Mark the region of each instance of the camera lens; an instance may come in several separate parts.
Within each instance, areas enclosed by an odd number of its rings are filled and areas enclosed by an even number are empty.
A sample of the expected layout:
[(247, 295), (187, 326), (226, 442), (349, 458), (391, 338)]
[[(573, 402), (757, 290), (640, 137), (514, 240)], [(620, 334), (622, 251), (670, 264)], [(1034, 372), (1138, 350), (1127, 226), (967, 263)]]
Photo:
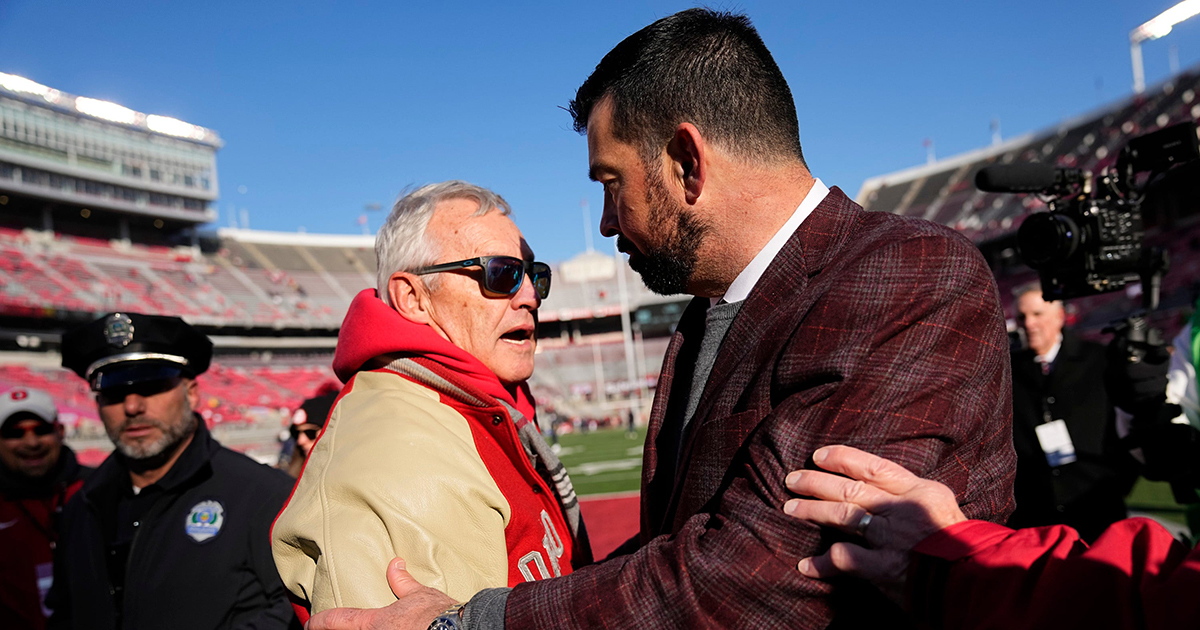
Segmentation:
[(1019, 253), (1023, 261), (1031, 267), (1036, 269), (1067, 260), (1075, 253), (1081, 242), (1082, 235), (1078, 225), (1070, 216), (1056, 212), (1035, 214), (1026, 218), (1018, 230), (1017, 239)]

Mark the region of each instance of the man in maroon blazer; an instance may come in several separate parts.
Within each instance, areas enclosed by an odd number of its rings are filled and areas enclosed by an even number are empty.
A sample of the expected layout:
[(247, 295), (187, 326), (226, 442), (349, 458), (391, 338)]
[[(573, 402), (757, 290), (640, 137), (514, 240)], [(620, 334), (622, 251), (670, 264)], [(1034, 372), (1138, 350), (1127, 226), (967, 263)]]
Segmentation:
[(803, 577), (795, 563), (826, 548), (842, 535), (810, 524), (798, 526), (783, 513), (786, 473), (806, 465), (816, 447), (842, 442), (882, 455), (953, 489), (967, 517), (1003, 522), (1011, 511), (1014, 467), (1007, 337), (992, 275), (972, 243), (948, 229), (919, 219), (863, 211), (836, 188), (828, 189), (811, 175), (801, 153), (795, 108), (788, 85), (747, 18), (695, 8), (664, 18), (624, 40), (603, 59), (570, 104), (577, 128), (588, 136), (590, 176), (605, 187), (602, 233), (614, 236), (648, 286), (659, 292), (697, 295), (684, 314), (664, 359), (645, 449), (640, 534), (606, 560), (562, 578), (481, 592), (463, 606), (411, 580), (399, 562), (388, 568), (397, 604), (373, 611), (338, 610), (312, 618), (310, 630), (325, 628), (797, 628), (905, 626), (904, 614), (856, 583), (825, 583)]

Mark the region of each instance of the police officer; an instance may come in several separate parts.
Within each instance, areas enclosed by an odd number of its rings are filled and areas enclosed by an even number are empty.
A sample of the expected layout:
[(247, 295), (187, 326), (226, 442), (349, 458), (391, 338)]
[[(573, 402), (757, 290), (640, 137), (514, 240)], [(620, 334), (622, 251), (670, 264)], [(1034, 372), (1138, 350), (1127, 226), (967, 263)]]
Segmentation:
[(63, 365), (87, 380), (95, 394), (100, 416), (115, 449), (68, 504), (63, 514), (63, 530), (55, 556), (54, 583), (46, 602), (53, 612), (47, 627), (100, 629), (285, 628), (296, 622), (271, 556), (268, 530), (291, 490), (289, 477), (219, 445), (194, 410), (199, 399), (196, 377), (208, 368), (213, 347), (209, 339), (178, 318), (114, 312), (63, 336)]

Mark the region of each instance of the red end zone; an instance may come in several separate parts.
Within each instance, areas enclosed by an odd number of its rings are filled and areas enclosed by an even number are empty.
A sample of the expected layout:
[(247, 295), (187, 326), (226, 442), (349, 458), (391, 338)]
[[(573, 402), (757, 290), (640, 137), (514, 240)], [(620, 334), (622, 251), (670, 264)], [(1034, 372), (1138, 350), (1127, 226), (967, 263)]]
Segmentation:
[(580, 498), (581, 513), (588, 532), (594, 557), (598, 560), (605, 558), (608, 554), (638, 532), (640, 527), (640, 492), (632, 492), (595, 495)]

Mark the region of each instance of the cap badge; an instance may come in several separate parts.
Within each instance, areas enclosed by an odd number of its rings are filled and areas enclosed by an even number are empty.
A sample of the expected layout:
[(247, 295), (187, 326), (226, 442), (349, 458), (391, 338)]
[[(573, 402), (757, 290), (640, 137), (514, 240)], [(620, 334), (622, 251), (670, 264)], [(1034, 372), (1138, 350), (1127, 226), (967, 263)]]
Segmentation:
[(122, 348), (128, 345), (132, 341), (134, 334), (134, 328), (132, 320), (126, 315), (121, 313), (114, 313), (107, 318), (104, 329), (104, 336), (108, 344), (116, 348)]
[(213, 500), (207, 500), (194, 505), (185, 519), (185, 532), (197, 542), (204, 542), (216, 536), (224, 523), (224, 509), (220, 502)]
[(14, 390), (11, 394), (11, 399), (15, 401), (18, 400), (22, 400), (28, 398), (28, 393), (24, 390)]

